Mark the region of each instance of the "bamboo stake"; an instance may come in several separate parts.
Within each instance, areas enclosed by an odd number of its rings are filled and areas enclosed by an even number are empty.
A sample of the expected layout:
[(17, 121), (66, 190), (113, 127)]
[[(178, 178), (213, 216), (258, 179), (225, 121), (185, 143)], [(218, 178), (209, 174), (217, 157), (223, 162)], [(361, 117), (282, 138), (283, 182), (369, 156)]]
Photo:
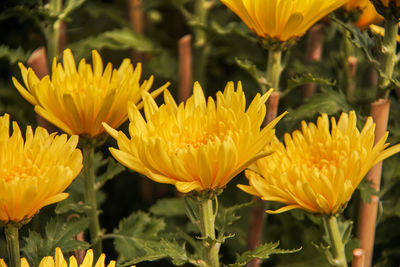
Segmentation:
[(365, 258), (365, 254), (363, 249), (359, 248), (357, 248), (353, 250), (352, 267), (364, 267)]
[[(310, 30), (308, 34), (307, 45), (306, 56), (307, 62), (311, 62), (314, 61), (318, 62), (321, 61), (323, 48), (324, 36), (324, 25), (320, 23), (313, 26)], [(302, 87), (303, 98), (308, 98), (310, 97), (315, 93), (316, 89), (316, 84), (314, 83), (310, 83), (305, 85)]]
[[(144, 30), (144, 19), (143, 12), (141, 6), (141, 0), (129, 0), (129, 7), (130, 5), (129, 13), (129, 17), (131, 25), (135, 32), (139, 34), (143, 34)], [(138, 62), (142, 62), (144, 58), (144, 57), (143, 53), (138, 52), (134, 50), (132, 50), (132, 57), (134, 61)]]
[(350, 79), (351, 83), (350, 81), (349, 87), (347, 91), (347, 97), (349, 101), (352, 101), (354, 97), (354, 93), (355, 85), (354, 80), (353, 80), (356, 74), (358, 60), (357, 58), (353, 56), (349, 56), (347, 60), (348, 62)]
[[(258, 204), (252, 208), (250, 214), (249, 226), (248, 237), (248, 249), (253, 250), (261, 244), (263, 229), (264, 222), (266, 217), (265, 208), (265, 203), (258, 197), (254, 196), (252, 200)], [(271, 122), (277, 116), (280, 97), (280, 93), (276, 91), (270, 95), (267, 104), (267, 112), (264, 124), (265, 125)], [(258, 267), (262, 264), (260, 259), (255, 259), (246, 265), (249, 267)]]
[(191, 94), (192, 88), (192, 59), (191, 42), (192, 36), (189, 34), (181, 37), (178, 44), (179, 56), (179, 81), (178, 102), (182, 102), (189, 98)]
[[(361, 203), (360, 206), (358, 220), (357, 236), (360, 240), (361, 246), (365, 253), (365, 267), (370, 267), (372, 263), (373, 250), (375, 233), (377, 212), (379, 200), (378, 196), (371, 196), (371, 203)], [(371, 104), (371, 116), (376, 124), (375, 135), (375, 144), (386, 134), (390, 105), (390, 101), (387, 99), (379, 99)], [(367, 179), (372, 182), (372, 188), (379, 192), (380, 188), (382, 167), (382, 162), (380, 162), (371, 169), (367, 175)]]

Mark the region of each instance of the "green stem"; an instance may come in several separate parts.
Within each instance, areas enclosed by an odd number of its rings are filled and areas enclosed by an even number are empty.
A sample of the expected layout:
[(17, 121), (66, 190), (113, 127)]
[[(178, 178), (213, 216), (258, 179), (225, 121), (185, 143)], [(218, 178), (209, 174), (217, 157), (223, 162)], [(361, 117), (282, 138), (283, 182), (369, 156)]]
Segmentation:
[(353, 100), (353, 78), (351, 74), (351, 70), (349, 62), (349, 58), (354, 55), (354, 48), (349, 38), (350, 38), (350, 33), (346, 31), (344, 38), (344, 47), (343, 64), (342, 62), (343, 68), (343, 89), (346, 93), (348, 100), (351, 101)]
[(207, 267), (220, 267), (219, 260), (219, 253), (220, 243), (216, 241), (215, 228), (215, 215), (213, 209), (213, 201), (210, 199), (202, 199), (198, 201), (199, 206), (199, 210), (200, 230), (202, 235), (203, 241), (205, 262)]
[[(47, 25), (45, 25), (45, 35), (47, 47), (46, 51), (49, 68), (49, 70), (51, 70), (52, 62), (55, 57), (56, 59), (58, 55), (59, 39), (61, 21), (58, 17), (53, 23), (53, 21), (49, 21)], [(54, 15), (57, 15), (61, 13), (62, 9), (62, 0), (50, 0), (49, 4), (51, 13)]]
[[(266, 74), (267, 84), (276, 91), (279, 91), (279, 84), (281, 73), (283, 69), (281, 62), (282, 50), (278, 49), (270, 49), (269, 52), (267, 64), (267, 69)], [(263, 92), (262, 93), (266, 92), (265, 88), (263, 88)]]
[(342, 236), (339, 230), (338, 224), (337, 221), (337, 217), (333, 215), (334, 216), (323, 216), (323, 219), (327, 234), (330, 240), (333, 247), (333, 266), (340, 267), (348, 267), (347, 262), (345, 254), (344, 245), (342, 241)]
[(380, 78), (379, 85), (379, 95), (382, 97), (387, 99), (389, 95), (389, 90), (390, 80), (392, 77), (396, 59), (397, 39), (398, 25), (398, 21), (393, 19), (385, 19), (385, 35), (383, 39), (381, 50), (382, 56), (381, 67), (382, 65), (382, 72), (387, 75), (388, 78)]
[(82, 171), (84, 187), (84, 197), (85, 203), (89, 204), (91, 208), (87, 211), (87, 215), (89, 218), (89, 227), (90, 235), (94, 253), (95, 259), (99, 257), (102, 252), (101, 233), (100, 225), (98, 215), (96, 196), (95, 183), (94, 160), (94, 153), (95, 147), (92, 142), (88, 141), (83, 147), (83, 158), (84, 156), (83, 165), (83, 171)]
[(22, 266), (21, 265), (20, 253), (19, 244), (18, 227), (10, 223), (5, 226), (4, 230), (7, 243), (7, 247), (9, 262), (9, 266), (18, 267)]
[(209, 46), (207, 43), (207, 34), (203, 26), (207, 24), (207, 20), (208, 10), (209, 9), (207, 0), (195, 0), (195, 17), (199, 25), (196, 25), (194, 30), (195, 44), (194, 42), (195, 51), (194, 72), (194, 76), (195, 80), (199, 82), (205, 87), (205, 70), (207, 62), (209, 51)]

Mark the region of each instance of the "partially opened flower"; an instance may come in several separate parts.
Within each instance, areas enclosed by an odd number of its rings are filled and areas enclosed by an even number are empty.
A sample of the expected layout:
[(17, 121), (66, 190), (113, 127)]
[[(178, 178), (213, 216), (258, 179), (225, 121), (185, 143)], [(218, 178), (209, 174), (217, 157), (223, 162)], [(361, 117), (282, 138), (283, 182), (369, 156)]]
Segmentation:
[(379, 13), (387, 19), (393, 19), (398, 20), (400, 17), (400, 0), (371, 0), (371, 1), (374, 5), (375, 6), (378, 13)]
[(247, 26), (261, 38), (267, 38), (276, 39), (283, 42), (300, 37), (305, 34), (308, 29), (319, 20), (327, 15), (347, 2), (349, 0), (293, 0), (289, 1), (285, 0), (221, 0), (224, 4), (240, 17)]
[[(139, 84), (142, 69), (140, 64), (134, 69), (129, 59), (124, 59), (119, 69), (113, 69), (112, 64), (108, 63), (104, 71), (102, 59), (96, 50), (92, 51), (93, 67), (82, 58), (77, 68), (74, 58), (70, 49), (66, 49), (63, 54), (63, 65), (54, 59), (52, 66), (52, 76), (46, 76), (40, 80), (31, 68), (27, 69), (20, 62), (20, 67), (25, 86), (23, 86), (13, 77), (14, 84), (22, 96), (34, 106), (37, 113), (44, 118), (67, 133), (71, 134), (86, 135), (94, 137), (104, 132), (103, 121), (116, 128), (120, 126), (127, 118), (127, 102), (138, 104), (141, 100), (141, 92), (150, 90), (153, 82), (153, 76)], [(167, 84), (152, 93), (153, 97), (158, 94), (169, 84)]]
[[(64, 258), (62, 251), (58, 246), (55, 251), (55, 257), (50, 256), (44, 257), (41, 261), (38, 267), (94, 267), (92, 266), (99, 267), (105, 267), (105, 254), (101, 254), (95, 265), (93, 265), (94, 261), (93, 256), (93, 252), (90, 248), (86, 253), (86, 255), (82, 263), (79, 266), (76, 259), (73, 255), (69, 259), (69, 265)], [(29, 267), (29, 264), (24, 257), (21, 261), (21, 267)], [(0, 267), (7, 267), (3, 259), (0, 259)], [(111, 260), (107, 267), (114, 267), (116, 263)], [(130, 266), (133, 267), (135, 266)]]
[(266, 113), (265, 103), (272, 90), (262, 96), (257, 94), (247, 109), (245, 97), (240, 82), (235, 92), (234, 84), (230, 81), (223, 92), (218, 92), (216, 103), (210, 96), (207, 101), (199, 84), (195, 83), (192, 96), (184, 103), (177, 105), (169, 92), (165, 89), (164, 94), (165, 103), (159, 107), (148, 94), (144, 95), (144, 108), (146, 121), (142, 116), (136, 106), (131, 104), (128, 109), (130, 122), (129, 130), (131, 139), (127, 138), (124, 133), (116, 131), (110, 127), (105, 125), (106, 130), (117, 140), (119, 149), (110, 148), (111, 153), (119, 162), (132, 169), (145, 175), (156, 182), (174, 184), (179, 191), (186, 193), (193, 190), (200, 191), (224, 188), (229, 181), (251, 163), (266, 155), (263, 149), (272, 139), (274, 135), (274, 127), (284, 114), (280, 116), (261, 130), (260, 129)]
[(285, 145), (276, 140), (272, 146), (275, 153), (268, 157), (257, 161), (254, 167), (246, 171), (246, 175), (249, 180), (250, 186), (238, 185), (242, 190), (268, 201), (276, 201), (286, 205), (275, 211), (267, 211), (271, 213), (279, 213), (298, 208), (314, 213), (333, 215), (342, 209), (349, 200), (356, 188), (370, 169), (379, 162), (400, 151), (400, 144), (387, 148), (389, 144), (385, 143), (388, 133), (374, 145), (374, 137), (375, 125), (369, 116), (361, 132), (356, 128), (356, 115), (354, 111), (348, 114), (343, 113), (337, 123), (333, 117), (330, 124), (326, 113), (319, 117), (316, 125), (312, 123), (307, 124), (303, 121), (301, 131), (295, 130), (292, 135), (286, 134), (284, 138)]
[(17, 123), (13, 121), (13, 132), (11, 137), (9, 133), (9, 115), (0, 116), (0, 222), (4, 223), (13, 222), (22, 222), (29, 219), (34, 215), (43, 207), (60, 201), (67, 198), (68, 194), (63, 192), (71, 183), (79, 173), (82, 167), (82, 153), (76, 148), (78, 141), (78, 136), (73, 136), (68, 139), (66, 135), (49, 134), (44, 128), (38, 127), (34, 133), (29, 125), (26, 132), (26, 138), (25, 143)]

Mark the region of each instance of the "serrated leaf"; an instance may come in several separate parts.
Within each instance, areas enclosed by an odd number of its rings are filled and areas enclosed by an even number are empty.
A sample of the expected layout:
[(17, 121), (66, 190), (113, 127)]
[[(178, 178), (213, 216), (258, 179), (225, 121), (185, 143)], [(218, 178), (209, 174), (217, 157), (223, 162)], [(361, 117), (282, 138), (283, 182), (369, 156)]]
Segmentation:
[(162, 199), (157, 201), (152, 207), (150, 207), (149, 211), (155, 215), (160, 216), (169, 217), (180, 216), (184, 216), (186, 215), (185, 211), (185, 207), (184, 203), (183, 198), (165, 198), (167, 199)]
[(56, 247), (60, 247), (64, 253), (70, 252), (76, 250), (83, 249), (87, 249), (90, 245), (86, 242), (73, 239), (77, 234), (85, 230), (88, 226), (88, 218), (73, 219), (68, 221), (61, 217), (56, 217), (50, 219), (45, 228), (44, 236), (34, 231), (30, 231), (28, 236), (23, 238), (25, 245), (21, 248), (24, 255), (33, 266), (38, 266), (41, 259), (45, 256), (53, 255)]
[(83, 55), (89, 51), (93, 49), (102, 50), (100, 49), (107, 48), (113, 50), (119, 50), (134, 49), (140, 52), (153, 52), (157, 50), (155, 44), (147, 38), (142, 35), (135, 33), (132, 29), (128, 28), (122, 28), (104, 32), (96, 36), (92, 36), (72, 44), (70, 44), (70, 48), (74, 51), (74, 54)]
[(264, 73), (258, 69), (256, 65), (248, 60), (245, 59), (243, 60), (236, 58), (235, 57), (236, 64), (244, 70), (247, 71), (248, 74), (253, 77), (254, 80), (257, 81), (257, 82), (261, 88), (267, 89), (267, 82), (265, 78), (265, 73)]
[(136, 212), (121, 221), (118, 229), (115, 230), (113, 236), (115, 237), (114, 244), (119, 256), (118, 258), (121, 265), (126, 265), (135, 264), (144, 261), (151, 261), (158, 260), (162, 258), (170, 258), (174, 264), (181, 265), (187, 262), (195, 262), (191, 255), (187, 255), (185, 243), (180, 244), (174, 239), (168, 239), (163, 237), (164, 233), (162, 233), (166, 225), (163, 219), (152, 217), (147, 213), (143, 212)]
[(259, 246), (252, 251), (247, 251), (242, 254), (237, 254), (236, 256), (237, 258), (235, 263), (227, 265), (227, 266), (232, 267), (240, 267), (244, 266), (248, 263), (254, 259), (268, 259), (271, 255), (282, 254), (288, 254), (297, 252), (301, 250), (301, 248), (297, 249), (290, 250), (278, 249), (276, 248), (279, 246), (279, 242), (275, 242), (277, 243), (267, 243)]
[(326, 113), (329, 115), (334, 114), (340, 111), (348, 111), (352, 109), (351, 105), (347, 102), (346, 97), (341, 91), (337, 91), (330, 89), (325, 88), (321, 88), (321, 93), (316, 94), (309, 98), (307, 102), (294, 111), (288, 114), (286, 119), (291, 120), (296, 120), (308, 118), (311, 118), (318, 114), (322, 113)]
[(288, 80), (288, 83), (286, 89), (282, 92), (282, 96), (281, 97), (285, 96), (295, 88), (309, 83), (315, 83), (321, 85), (330, 86), (334, 86), (336, 83), (336, 81), (332, 81), (328, 79), (313, 76), (311, 73), (306, 73), (302, 75), (297, 77), (292, 77), (292, 78)]
[(248, 202), (224, 208), (226, 207), (219, 206), (215, 224), (216, 229), (219, 231), (219, 239), (223, 238), (223, 236), (227, 230), (229, 226), (233, 224), (240, 219), (240, 216), (236, 215), (237, 211), (245, 207), (249, 207), (255, 204), (253, 203), (255, 202)]
[(31, 53), (32, 52), (26, 52), (20, 47), (16, 48), (18, 49), (13, 49), (5, 45), (0, 45), (0, 60), (1, 58), (5, 58), (11, 63), (9, 64), (14, 64), (18, 62), (26, 62), (28, 59)]
[(97, 189), (101, 188), (105, 183), (113, 178), (125, 170), (126, 168), (122, 165), (116, 162), (113, 158), (109, 157), (106, 160), (107, 164), (108, 162), (106, 170), (103, 174), (99, 176), (97, 182), (98, 184)]

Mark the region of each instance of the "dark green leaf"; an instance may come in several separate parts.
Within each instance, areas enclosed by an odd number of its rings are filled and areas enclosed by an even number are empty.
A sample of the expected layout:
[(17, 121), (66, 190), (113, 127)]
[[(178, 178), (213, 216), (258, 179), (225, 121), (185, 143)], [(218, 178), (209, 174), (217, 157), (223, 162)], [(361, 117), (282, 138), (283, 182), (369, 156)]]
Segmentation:
[(318, 114), (322, 113), (326, 113), (329, 115), (334, 114), (340, 111), (348, 111), (352, 109), (349, 103), (347, 102), (346, 97), (341, 91), (336, 91), (331, 89), (321, 88), (321, 93), (316, 94), (309, 98), (307, 102), (294, 111), (288, 114), (286, 119), (291, 120), (296, 120), (308, 118), (311, 118)]
[(165, 198), (167, 199), (162, 199), (158, 201), (150, 208), (150, 212), (158, 216), (170, 217), (177, 216), (186, 216), (184, 202), (182, 198)]
[(88, 226), (88, 221), (86, 218), (76, 219), (72, 219), (68, 221), (61, 217), (56, 217), (50, 219), (45, 228), (44, 236), (34, 231), (30, 231), (28, 236), (23, 239), (25, 243), (22, 249), (24, 255), (33, 266), (38, 266), (41, 259), (45, 256), (53, 255), (56, 247), (60, 247), (64, 253), (70, 252), (76, 250), (83, 249), (87, 249), (90, 245), (86, 242), (73, 239), (77, 234), (85, 230)]
[(313, 76), (311, 73), (307, 73), (298, 77), (294, 77), (288, 80), (288, 83), (286, 88), (282, 93), (282, 97), (284, 97), (291, 91), (295, 88), (309, 83), (315, 83), (321, 85), (329, 86), (333, 86), (337, 83), (328, 79)]
[(276, 248), (279, 246), (279, 242), (275, 242), (277, 243), (267, 243), (259, 246), (252, 251), (247, 251), (242, 254), (237, 256), (236, 262), (234, 264), (230, 264), (227, 266), (232, 267), (240, 267), (244, 266), (251, 261), (258, 258), (261, 259), (268, 259), (271, 255), (282, 254), (288, 254), (297, 252), (301, 250), (301, 248), (297, 249), (290, 250), (278, 249)]
[(14, 64), (18, 62), (26, 62), (28, 59), (31, 53), (32, 52), (26, 52), (20, 47), (16, 48), (18, 49), (13, 49), (5, 45), (0, 45), (0, 60), (1, 58), (5, 58), (11, 63), (9, 64)]

